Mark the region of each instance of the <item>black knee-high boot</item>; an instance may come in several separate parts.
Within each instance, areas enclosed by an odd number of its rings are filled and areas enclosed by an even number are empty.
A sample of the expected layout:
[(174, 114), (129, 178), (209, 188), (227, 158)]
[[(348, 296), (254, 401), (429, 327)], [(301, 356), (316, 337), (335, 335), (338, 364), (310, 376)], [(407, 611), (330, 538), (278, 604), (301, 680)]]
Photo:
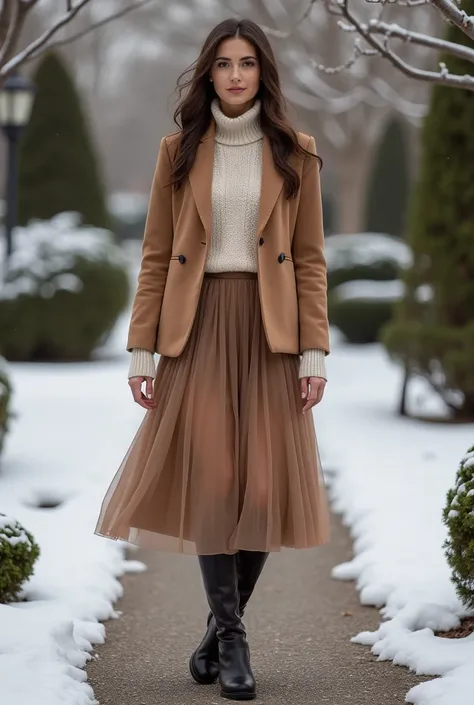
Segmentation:
[(240, 601), (238, 587), (237, 564), (236, 555), (219, 554), (198, 557), (207, 599), (217, 627), (219, 668), (219, 678), (222, 696), (230, 699), (239, 700), (253, 699), (256, 695), (256, 686), (250, 663), (250, 654), (245, 632), (240, 615)]
[[(211, 611), (207, 620), (207, 630), (201, 643), (191, 656), (189, 665), (192, 676), (199, 684), (211, 684), (217, 680), (219, 673), (218, 643), (216, 623)], [(267, 552), (239, 551), (236, 555), (239, 594), (240, 598), (240, 616), (242, 616), (269, 555)]]

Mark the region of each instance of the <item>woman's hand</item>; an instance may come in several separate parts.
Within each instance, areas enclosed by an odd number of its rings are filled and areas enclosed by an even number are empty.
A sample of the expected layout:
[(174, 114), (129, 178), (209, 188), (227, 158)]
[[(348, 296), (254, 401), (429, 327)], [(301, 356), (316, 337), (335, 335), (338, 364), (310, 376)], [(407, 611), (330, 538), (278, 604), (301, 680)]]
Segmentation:
[[(144, 408), (148, 410), (156, 407), (156, 403), (153, 399), (153, 377), (137, 376), (133, 377), (129, 378), (129, 385), (131, 389), (134, 401)], [(142, 386), (143, 382), (146, 382), (146, 396), (142, 391)]]
[(320, 402), (323, 396), (326, 383), (326, 379), (322, 377), (305, 377), (300, 379), (301, 397), (305, 403), (302, 411), (304, 413)]

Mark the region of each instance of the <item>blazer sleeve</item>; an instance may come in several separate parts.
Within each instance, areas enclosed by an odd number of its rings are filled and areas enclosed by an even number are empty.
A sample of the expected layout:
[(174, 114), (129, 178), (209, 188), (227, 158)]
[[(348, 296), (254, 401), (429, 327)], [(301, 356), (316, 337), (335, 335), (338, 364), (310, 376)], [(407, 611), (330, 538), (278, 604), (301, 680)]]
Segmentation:
[[(329, 355), (329, 328), (327, 310), (327, 272), (324, 251), (324, 236), (322, 212), (322, 202), (318, 159), (306, 155), (303, 167), (300, 188), (300, 195), (292, 245), (292, 253), (295, 271), (298, 303), (300, 347), (300, 352), (309, 349), (320, 349)], [(305, 149), (316, 155), (315, 139), (311, 136)]]
[(172, 188), (169, 184), (171, 172), (171, 163), (165, 137), (160, 144), (157, 162), (152, 184), (143, 240), (141, 262), (137, 290), (134, 298), (126, 348), (129, 352), (134, 348), (140, 348), (154, 353), (163, 296), (169, 265), (172, 248), (173, 236), (172, 205)]

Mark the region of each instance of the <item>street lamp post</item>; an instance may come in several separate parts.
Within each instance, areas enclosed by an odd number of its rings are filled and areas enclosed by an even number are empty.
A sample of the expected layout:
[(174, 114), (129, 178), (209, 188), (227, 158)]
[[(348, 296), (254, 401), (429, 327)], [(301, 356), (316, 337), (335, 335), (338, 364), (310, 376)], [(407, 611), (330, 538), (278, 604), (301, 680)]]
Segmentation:
[(34, 87), (30, 79), (17, 75), (11, 75), (6, 80), (0, 90), (0, 124), (8, 141), (8, 165), (6, 191), (6, 211), (5, 226), (6, 248), (6, 262), (12, 253), (13, 247), (12, 232), (17, 223), (18, 201), (18, 147), (20, 136), (30, 117), (34, 94)]

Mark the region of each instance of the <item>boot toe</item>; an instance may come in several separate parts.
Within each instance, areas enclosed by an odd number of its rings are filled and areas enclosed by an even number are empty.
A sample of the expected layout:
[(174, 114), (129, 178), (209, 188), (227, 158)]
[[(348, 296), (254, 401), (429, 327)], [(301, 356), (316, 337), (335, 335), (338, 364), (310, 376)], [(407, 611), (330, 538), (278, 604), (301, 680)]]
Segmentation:
[(232, 691), (234, 690), (225, 690), (221, 689), (221, 697), (231, 700), (241, 701), (248, 700), (252, 700), (256, 698), (256, 693), (255, 689), (241, 690), (243, 689)]
[(196, 682), (203, 685), (209, 685), (215, 683), (219, 675), (219, 668), (217, 663), (212, 663), (207, 660), (198, 658), (194, 653), (189, 660), (189, 667), (191, 675)]

